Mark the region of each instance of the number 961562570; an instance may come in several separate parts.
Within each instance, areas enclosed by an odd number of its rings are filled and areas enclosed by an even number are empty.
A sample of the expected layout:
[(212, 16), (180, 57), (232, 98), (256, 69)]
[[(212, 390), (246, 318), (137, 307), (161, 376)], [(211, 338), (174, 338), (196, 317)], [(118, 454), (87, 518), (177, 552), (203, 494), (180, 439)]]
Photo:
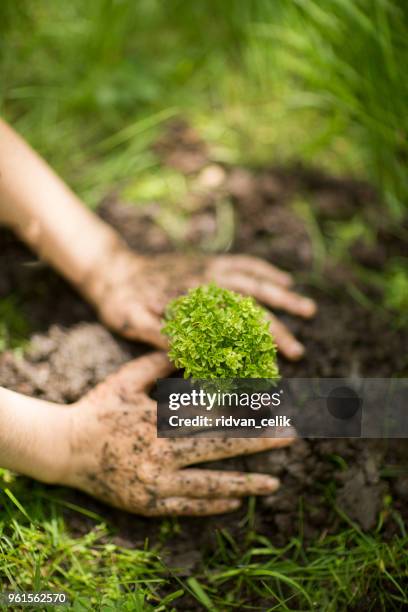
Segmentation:
[(39, 591), (9, 591), (0, 593), (0, 604), (6, 606), (31, 606), (29, 607), (38, 606), (55, 606), (66, 605), (70, 603), (67, 595), (63, 592)]

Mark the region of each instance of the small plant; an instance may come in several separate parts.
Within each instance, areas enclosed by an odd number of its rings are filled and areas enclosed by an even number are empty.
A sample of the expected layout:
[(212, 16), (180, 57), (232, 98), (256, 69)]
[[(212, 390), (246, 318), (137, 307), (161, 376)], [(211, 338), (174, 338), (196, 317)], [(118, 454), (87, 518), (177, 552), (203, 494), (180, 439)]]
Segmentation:
[(184, 376), (199, 379), (264, 378), (273, 379), (278, 377), (278, 369), (276, 355), (276, 346), (270, 333), (264, 310), (250, 297), (245, 297), (211, 283), (191, 290), (185, 295), (175, 299), (167, 307), (163, 332), (169, 338), (170, 344), (169, 356), (178, 368), (184, 368)]

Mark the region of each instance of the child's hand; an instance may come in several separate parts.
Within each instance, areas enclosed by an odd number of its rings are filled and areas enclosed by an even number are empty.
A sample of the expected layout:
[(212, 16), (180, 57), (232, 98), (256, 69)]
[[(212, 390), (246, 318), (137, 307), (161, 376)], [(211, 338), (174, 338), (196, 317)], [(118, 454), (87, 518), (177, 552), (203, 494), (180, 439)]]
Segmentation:
[[(160, 332), (162, 315), (169, 300), (191, 287), (213, 280), (222, 287), (252, 296), (265, 305), (307, 318), (315, 315), (316, 305), (312, 300), (290, 291), (292, 280), (291, 276), (268, 263), (255, 257), (243, 255), (224, 255), (209, 257), (168, 254), (145, 257), (137, 255), (126, 248), (121, 248), (98, 267), (98, 271), (88, 279), (87, 286), (83, 288), (84, 293), (95, 305), (102, 320), (112, 328), (128, 338), (145, 341), (161, 348), (167, 348), (167, 340)], [(270, 329), (281, 352), (290, 359), (298, 359), (304, 354), (304, 348), (275, 316), (270, 313)]]
[(155, 352), (127, 364), (70, 408), (70, 455), (66, 471), (61, 483), (80, 489), (114, 506), (147, 516), (171, 514), (204, 515), (232, 511), (240, 505), (240, 498), (249, 495), (265, 495), (273, 493), (279, 486), (279, 480), (267, 475), (197, 469), (181, 469), (192, 464), (244, 454), (248, 454), (288, 445), (293, 441), (289, 438), (233, 439), (220, 438), (214, 439), (160, 439), (156, 437), (156, 404), (146, 394), (147, 388), (158, 378), (170, 374), (172, 367), (164, 353)]

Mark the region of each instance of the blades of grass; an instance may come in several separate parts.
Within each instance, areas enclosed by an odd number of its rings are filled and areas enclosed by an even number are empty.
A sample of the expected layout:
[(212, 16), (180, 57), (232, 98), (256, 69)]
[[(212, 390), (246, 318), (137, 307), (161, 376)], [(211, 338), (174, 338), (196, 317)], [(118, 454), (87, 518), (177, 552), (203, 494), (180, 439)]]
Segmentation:
[(399, 528), (401, 532), (401, 536), (405, 539), (407, 538), (407, 531), (402, 518), (399, 512), (392, 510), (391, 511), (392, 515)]
[(10, 489), (6, 488), (2, 489), (6, 495), (18, 509), (31, 523), (33, 521), (32, 520), (28, 514), (25, 509), (15, 496)]
[(225, 199), (216, 203), (216, 231), (215, 236), (205, 241), (203, 245), (203, 250), (210, 252), (224, 252), (229, 250), (233, 242), (235, 231), (235, 214), (233, 205), (229, 199)]
[(40, 591), (42, 583), (41, 568), (42, 558), (38, 557), (35, 562), (35, 565), (33, 579), (33, 590), (36, 591)]
[(309, 604), (312, 608), (313, 603), (311, 598), (307, 592), (301, 585), (299, 582), (279, 572), (262, 568), (253, 570), (250, 573), (251, 576), (267, 576), (273, 578), (275, 578), (278, 582), (282, 582), (290, 586), (297, 592), (302, 594), (305, 599)]
[(169, 594), (163, 598), (161, 600), (161, 605), (159, 609), (160, 611), (161, 609), (166, 610), (166, 606), (170, 603), (171, 603), (175, 600), (183, 596), (185, 592), (183, 589), (179, 589), (174, 592)]
[(305, 200), (297, 200), (292, 205), (294, 210), (302, 219), (309, 235), (313, 251), (313, 262), (314, 272), (320, 274), (327, 260), (327, 249), (324, 237), (318, 223), (311, 204)]
[(53, 502), (58, 505), (65, 507), (100, 522), (102, 523), (106, 522), (104, 518), (96, 513), (71, 502), (49, 495), (41, 491), (42, 492), (38, 492), (38, 496), (42, 498)]
[(407, 593), (391, 574), (384, 568), (383, 572), (399, 592), (402, 596), (406, 600)]
[(186, 582), (190, 590), (197, 600), (208, 610), (212, 612), (216, 612), (216, 608), (214, 604), (206, 592), (203, 587), (197, 579), (193, 577), (189, 577)]
[(134, 138), (142, 132), (155, 127), (173, 117), (180, 111), (175, 108), (167, 108), (148, 116), (143, 119), (139, 119), (133, 123), (127, 126), (116, 133), (104, 139), (97, 145), (96, 150), (101, 151), (111, 150), (116, 147), (125, 143), (125, 142)]

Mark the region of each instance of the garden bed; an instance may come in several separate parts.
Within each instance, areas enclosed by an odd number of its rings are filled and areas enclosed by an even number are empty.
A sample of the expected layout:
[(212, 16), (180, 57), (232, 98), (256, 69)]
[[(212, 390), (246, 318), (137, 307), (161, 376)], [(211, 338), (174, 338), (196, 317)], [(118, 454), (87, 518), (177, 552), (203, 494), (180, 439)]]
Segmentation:
[[(214, 164), (197, 142), (187, 143), (181, 131), (172, 148), (163, 141), (158, 149), (166, 161), (187, 174), (193, 187), (188, 218), (181, 241), (181, 248), (206, 247), (216, 240), (231, 240), (230, 251), (258, 255), (295, 274), (298, 289), (316, 299), (320, 311), (311, 322), (283, 315), (284, 320), (307, 348), (306, 358), (296, 364), (279, 359), (283, 376), (305, 377), (382, 376), (407, 375), (407, 329), (395, 328), (392, 316), (376, 306), (381, 300), (380, 291), (367, 284), (363, 277), (381, 270), (390, 256), (402, 255), (403, 240), (377, 223), (381, 210), (371, 186), (349, 179), (338, 179), (305, 167), (251, 169)], [(351, 520), (362, 531), (374, 529), (382, 511), (386, 538), (397, 532), (397, 525), (387, 513), (387, 500), (392, 496), (394, 509), (408, 519), (408, 454), (404, 443), (361, 440), (303, 440), (286, 449), (216, 463), (226, 469), (257, 470), (279, 476), (283, 485), (273, 497), (257, 499), (253, 527), (279, 547), (301, 532), (306, 543), (338, 531), (343, 520)], [(55, 401), (72, 402), (120, 365), (150, 348), (120, 339), (99, 325), (92, 310), (66, 283), (6, 231), (1, 230), (0, 298), (14, 293), (32, 327), (31, 343), (22, 358), (7, 350), (0, 357), (0, 384), (21, 392)], [(238, 543), (246, 528), (246, 505), (236, 513), (219, 517), (178, 519), (179, 529), (165, 539), (165, 557), (167, 564), (187, 576), (200, 566), (202, 556), (216, 549), (216, 530), (227, 528)], [(174, 250), (174, 243), (156, 222), (158, 203), (143, 207), (122, 202), (114, 195), (102, 202), (99, 213), (120, 231), (133, 248), (149, 254)], [(147, 536), (153, 545), (162, 538), (162, 519), (145, 519), (112, 509), (80, 493), (68, 490), (65, 498), (104, 517), (115, 529), (114, 543), (131, 548), (142, 546)], [(349, 258), (332, 256), (328, 237), (334, 225), (357, 219), (373, 229), (377, 241), (371, 245), (358, 239), (349, 244)], [(93, 520), (67, 509), (67, 521), (73, 533), (86, 533)], [(221, 201), (234, 217), (226, 239), (217, 223)], [(307, 216), (305, 202), (312, 204), (313, 218)]]

